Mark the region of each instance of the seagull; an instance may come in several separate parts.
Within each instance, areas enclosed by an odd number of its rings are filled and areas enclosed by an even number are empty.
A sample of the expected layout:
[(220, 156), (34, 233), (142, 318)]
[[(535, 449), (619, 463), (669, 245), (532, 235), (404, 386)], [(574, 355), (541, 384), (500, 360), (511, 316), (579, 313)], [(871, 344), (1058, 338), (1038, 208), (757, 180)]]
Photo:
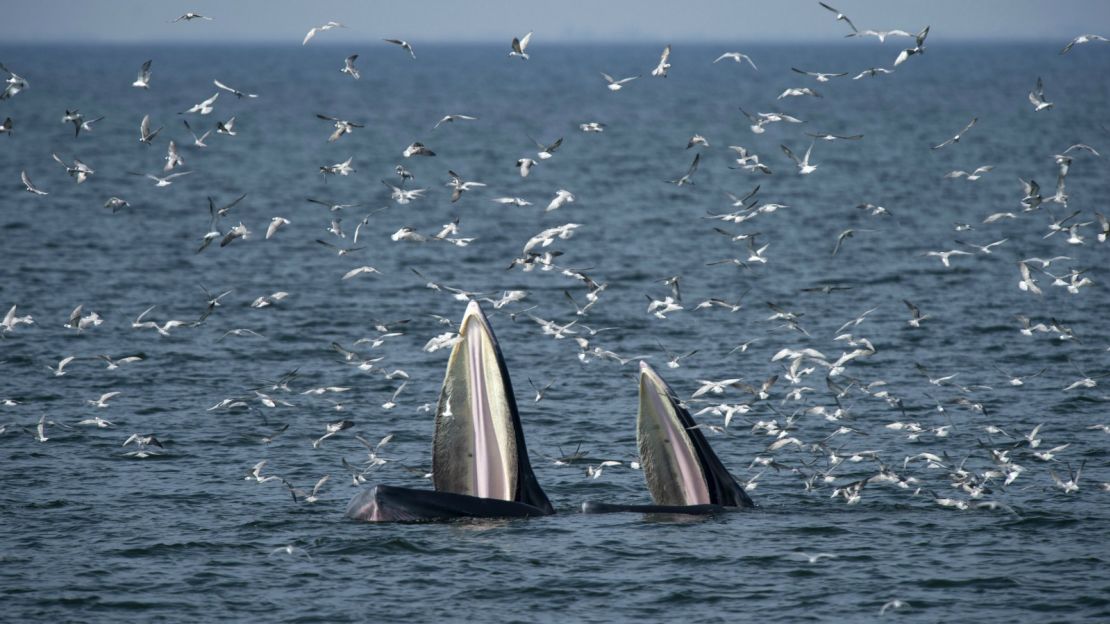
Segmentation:
[(991, 171), (994, 167), (991, 165), (977, 167), (973, 172), (968, 172), (960, 170), (951, 171), (943, 177), (948, 178), (965, 178), (969, 181), (975, 181), (980, 179), (985, 174)]
[(591, 133), (599, 133), (604, 131), (605, 124), (597, 122), (589, 122), (585, 123), (579, 124), (579, 128), (582, 132)]
[(0, 96), (0, 100), (5, 100), (13, 97), (23, 90), (29, 87), (29, 83), (25, 79), (11, 71), (0, 62), (0, 70), (10, 75), (6, 80), (6, 86)]
[(860, 72), (860, 73), (853, 77), (853, 80), (858, 80), (867, 77), (876, 77), (880, 75), (890, 74), (894, 72), (894, 70), (883, 68), (870, 68)]
[(78, 330), (78, 334), (89, 327), (95, 327), (102, 324), (103, 320), (97, 312), (90, 312), (88, 315), (82, 316), (83, 305), (78, 305), (69, 316), (67, 323), (63, 325), (65, 328)]
[(142, 355), (134, 355), (122, 357), (118, 359), (113, 359), (107, 355), (97, 355), (96, 358), (103, 360), (107, 363), (106, 370), (115, 370), (121, 365), (145, 360)]
[(478, 119), (477, 117), (460, 114), (447, 114), (437, 122), (433, 128), (433, 130), (445, 123), (452, 123), (457, 120), (464, 120), (469, 121)]
[(420, 142), (415, 142), (403, 150), (402, 155), (406, 158), (414, 156), (423, 156), (432, 157), (436, 156), (435, 152), (429, 149)]
[(655, 69), (652, 70), (651, 75), (654, 77), (667, 77), (667, 71), (671, 66), (669, 62), (668, 62), (671, 51), (671, 45), (667, 44), (663, 50), (658, 64)]
[(906, 322), (910, 327), (917, 328), (921, 328), (921, 322), (932, 317), (929, 315), (923, 315), (918, 307), (908, 300), (903, 299), (903, 302), (909, 309), (913, 317)]
[(959, 142), (965, 133), (969, 131), (977, 122), (977, 117), (974, 117), (961, 131), (951, 138), (931, 148), (934, 150), (943, 148), (951, 144)]
[(153, 174), (145, 174), (133, 172), (128, 172), (129, 174), (148, 178), (156, 182), (155, 187), (157, 188), (169, 186), (173, 183), (172, 181), (176, 178), (184, 176), (193, 172), (189, 171), (184, 171), (186, 172), (181, 172), (170, 174), (164, 177), (159, 177)]
[(514, 205), (520, 207), (530, 206), (533, 202), (529, 202), (519, 197), (501, 197), (497, 198), (492, 198), (491, 201), (505, 205)]
[(6, 117), (2, 124), (0, 124), (0, 133), (5, 133), (12, 137), (13, 122), (11, 117)]
[(829, 82), (830, 78), (846, 76), (848, 73), (828, 73), (804, 71), (793, 67), (791, 68), (794, 72), (813, 77), (820, 83)]
[(272, 217), (272, 219), (267, 229), (265, 239), (270, 239), (277, 231), (281, 227), (290, 223), (288, 219), (278, 216)]
[(926, 26), (922, 31), (915, 35), (916, 42), (915, 47), (902, 50), (896, 58), (893, 64), (895, 67), (906, 61), (911, 55), (923, 53), (925, 49), (924, 42), (929, 33), (930, 27)]
[(233, 94), (238, 98), (246, 97), (249, 99), (254, 99), (260, 97), (256, 94), (246, 93), (226, 85), (218, 80), (214, 80), (214, 85), (220, 89), (227, 91)]
[(152, 145), (152, 141), (165, 126), (161, 126), (152, 132), (150, 122), (150, 114), (144, 116), (140, 125), (140, 142), (148, 146)]
[(56, 154), (52, 153), (54, 160), (66, 168), (67, 173), (75, 178), (77, 184), (81, 184), (91, 175), (96, 172), (87, 165), (75, 158), (72, 166), (68, 165)]
[(364, 128), (364, 124), (356, 123), (317, 113), (316, 118), (333, 122), (335, 129), (329, 137), (328, 142), (334, 142), (344, 135), (352, 132), (354, 128)]
[(783, 99), (788, 97), (809, 96), (820, 98), (824, 97), (809, 87), (803, 87), (801, 88), (787, 88), (779, 95), (777, 99)]
[(204, 134), (199, 137), (193, 131), (189, 124), (187, 120), (183, 120), (184, 125), (193, 137), (194, 141), (193, 146), (200, 148), (204, 148), (208, 146), (204, 142), (211, 132), (211, 130), (204, 132)]
[(842, 245), (844, 240), (853, 236), (857, 231), (862, 232), (872, 232), (875, 230), (866, 230), (862, 229), (858, 230), (851, 229), (847, 229), (839, 234), (832, 254), (834, 256), (837, 254)]
[(1018, 284), (1019, 289), (1023, 291), (1038, 295), (1042, 294), (1041, 289), (1037, 286), (1036, 281), (1032, 278), (1029, 267), (1024, 261), (1023, 261), (1018, 263), (1021, 278)]
[(110, 400), (121, 393), (117, 391), (105, 393), (95, 400), (90, 399), (85, 402), (88, 404), (97, 408), (107, 408)]
[(1104, 42), (1110, 42), (1110, 40), (1102, 36), (1093, 34), (1083, 34), (1076, 37), (1061, 50), (1059, 54), (1065, 54), (1071, 50), (1075, 45), (1088, 43), (1093, 41)]
[(178, 166), (182, 166), (185, 162), (178, 152), (174, 141), (170, 139), (167, 149), (167, 154), (165, 157), (166, 163), (163, 169), (164, 172), (168, 172)]
[(113, 213), (114, 213), (121, 209), (126, 207), (130, 207), (129, 202), (118, 197), (112, 196), (105, 202), (104, 207), (112, 209)]
[(845, 37), (856, 37), (873, 36), (879, 39), (880, 43), (885, 43), (885, 38), (895, 36), (913, 37), (913, 34), (899, 29), (888, 31), (881, 31), (869, 30), (859, 31), (847, 34)]
[(44, 196), (50, 193), (41, 190), (34, 186), (30, 179), (25, 170), (21, 172), (21, 179), (27, 191), (37, 195)]
[(17, 305), (13, 305), (0, 322), (0, 326), (5, 334), (12, 331), (21, 324), (29, 325), (34, 323), (33, 319), (31, 315), (21, 316), (16, 316)]
[(66, 110), (65, 114), (62, 119), (62, 123), (69, 122), (74, 123), (75, 129), (75, 136), (79, 136), (80, 130), (92, 131), (92, 124), (104, 119), (104, 116), (99, 117), (91, 120), (84, 120), (83, 115), (76, 110), (72, 111)]
[(949, 250), (947, 251), (927, 251), (924, 255), (931, 257), (939, 257), (942, 263), (946, 268), (950, 267), (950, 258), (954, 255), (972, 255), (971, 253), (960, 250)]
[(148, 89), (151, 75), (151, 66), (152, 60), (147, 60), (142, 66), (138, 73), (136, 80), (132, 84), (131, 86), (138, 88)]
[(183, 20), (186, 21), (190, 21), (198, 19), (210, 21), (213, 21), (213, 18), (205, 16), (195, 12), (186, 12), (186, 13), (171, 21), (171, 23), (175, 23)]
[(320, 496), (320, 491), (323, 486), (329, 479), (331, 475), (326, 475), (319, 479), (310, 492), (306, 492), (298, 488), (293, 487), (288, 481), (282, 479), (282, 483), (286, 485), (292, 496), (295, 503), (302, 502), (311, 504), (317, 502)]
[(198, 113), (202, 115), (208, 115), (214, 110), (213, 105), (219, 96), (219, 91), (211, 97), (178, 114)]
[(421, 199), (426, 189), (402, 189), (382, 180), (383, 184), (392, 189), (391, 198), (400, 205), (405, 205), (416, 199)]
[(836, 21), (843, 21), (851, 27), (854, 33), (858, 33), (858, 30), (847, 16), (836, 9), (823, 2), (818, 2), (819, 5), (831, 12), (836, 14)]
[(320, 172), (325, 176), (338, 174), (346, 177), (356, 170), (351, 165), (353, 159), (353, 155), (345, 161), (327, 166), (320, 166)]
[(68, 356), (59, 361), (56, 367), (48, 366), (46, 367), (53, 372), (55, 377), (63, 376), (66, 374), (65, 367), (77, 358), (74, 356)]
[(722, 54), (712, 62), (716, 63), (727, 58), (732, 60), (739, 64), (743, 64), (743, 61), (747, 61), (754, 69), (758, 71), (758, 69), (752, 60), (749, 56), (740, 52), (727, 52)]
[(406, 41), (395, 39), (384, 39), (386, 42), (400, 46), (402, 49), (407, 50), (410, 55), (412, 59), (416, 59), (414, 51), (411, 45)]
[(236, 118), (233, 115), (227, 122), (217, 121), (217, 134), (225, 134), (229, 136), (236, 136), (237, 134), (234, 130), (234, 123)]
[(989, 255), (992, 254), (991, 248), (1001, 245), (1008, 241), (1008, 237), (984, 246), (967, 243), (956, 239), (955, 242), (959, 244), (964, 245), (978, 249), (981, 253)]
[(362, 275), (371, 274), (376, 274), (381, 275), (380, 271), (373, 267), (364, 265), (351, 270), (344, 274), (341, 279), (346, 280)]
[(546, 160), (552, 158), (555, 152), (561, 145), (563, 138), (561, 137), (552, 143), (548, 145), (541, 143), (530, 137), (528, 138), (541, 150), (536, 154), (540, 160)]
[(308, 42), (315, 37), (317, 33), (333, 29), (339, 27), (346, 27), (342, 24), (334, 21), (329, 21), (329, 22), (321, 26), (311, 28), (307, 33), (302, 42), (302, 45), (307, 45)]
[(607, 88), (611, 91), (618, 91), (622, 89), (624, 85), (640, 77), (639, 75), (628, 77), (617, 80), (605, 72), (600, 72), (602, 76), (607, 82)]
[(357, 80), (360, 78), (360, 73), (354, 65), (354, 61), (358, 58), (359, 54), (354, 54), (347, 57), (344, 62), (344, 67), (339, 71), (350, 75)]
[(509, 57), (518, 56), (523, 60), (527, 60), (531, 57), (525, 51), (530, 42), (533, 32), (529, 31), (524, 37), (518, 39), (514, 37), (511, 43), (511, 50), (509, 54)]
[(865, 136), (861, 134), (853, 135), (837, 135), (826, 133), (811, 133), (807, 132), (806, 135), (818, 139), (827, 141), (846, 140), (859, 140)]
[(452, 179), (445, 184), (453, 189), (451, 199), (452, 203), (456, 202), (462, 195), (462, 193), (476, 187), (484, 187), (488, 185), (480, 182), (467, 181), (463, 181), (459, 175), (453, 171), (449, 170), (449, 174)]
[(261, 475), (261, 471), (269, 460), (263, 460), (254, 465), (244, 478), (244, 480), (250, 481), (254, 481), (260, 484), (275, 480), (281, 480), (281, 478), (273, 475), (265, 477)]
[(544, 212), (548, 212), (556, 210), (568, 203), (573, 203), (575, 200), (575, 196), (570, 192), (564, 189), (558, 189), (556, 195), (550, 202)]
[(796, 163), (799, 175), (806, 175), (816, 170), (817, 165), (810, 165), (809, 160), (814, 143), (813, 141), (805, 153), (804, 159), (799, 160), (795, 154), (784, 144), (780, 146), (784, 153)]
[(1034, 107), (1034, 111), (1037, 112), (1048, 109), (1053, 108), (1053, 103), (1049, 102), (1044, 99), (1044, 89), (1042, 79), (1038, 76), (1036, 86), (1028, 95), (1029, 100)]
[(530, 158), (521, 158), (516, 161), (516, 167), (518, 167), (521, 178), (528, 177), (532, 167), (537, 164), (536, 161)]
[(668, 182), (680, 187), (684, 185), (691, 185), (695, 184), (691, 180), (692, 176), (696, 171), (700, 162), (700, 153), (697, 153), (694, 158), (686, 173), (677, 179), (671, 180), (665, 180)]

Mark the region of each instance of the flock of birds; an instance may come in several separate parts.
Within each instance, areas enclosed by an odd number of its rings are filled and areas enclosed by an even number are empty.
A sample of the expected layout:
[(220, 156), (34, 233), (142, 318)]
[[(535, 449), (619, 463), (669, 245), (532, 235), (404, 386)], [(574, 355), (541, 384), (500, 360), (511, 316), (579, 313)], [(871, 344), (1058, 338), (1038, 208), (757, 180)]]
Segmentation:
[[(986, 385), (963, 385), (952, 375), (917, 364), (924, 388), (936, 394), (934, 416), (911, 414), (901, 393), (879, 380), (867, 380), (852, 367), (879, 351), (864, 333), (872, 308), (843, 323), (832, 337), (843, 352), (827, 354), (813, 347), (778, 349), (770, 360), (780, 372), (755, 383), (738, 376), (703, 380), (686, 402), (704, 430), (734, 436), (738, 422), (767, 443), (746, 468), (759, 473), (743, 481), (750, 490), (767, 471), (796, 476), (801, 487), (853, 506), (875, 487), (899, 488), (933, 505), (960, 510), (1000, 509), (1017, 515), (1000, 494), (1044, 476), (1044, 485), (1069, 495), (1089, 486), (1110, 492), (1110, 484), (1084, 481), (1084, 464), (1068, 456), (1069, 443), (1040, 425), (1017, 432), (986, 409)], [(424, 286), (461, 302), (478, 298), (513, 321), (534, 322), (538, 333), (555, 340), (572, 339), (579, 362), (610, 361), (622, 366), (641, 356), (617, 354), (606, 345), (606, 333), (619, 329), (586, 324), (604, 303), (608, 284), (591, 272), (562, 265), (563, 246), (586, 224), (570, 222), (541, 230), (523, 243), (518, 257), (505, 260), (512, 271), (551, 273), (568, 278), (580, 294), (564, 289), (567, 309), (542, 317), (524, 289), (482, 294), (439, 282), (411, 269)], [(1032, 179), (1022, 181), (1022, 195), (1014, 198), (1015, 209), (987, 215), (981, 226), (1043, 214), (1051, 216), (1042, 235), (1066, 248), (1105, 244), (1110, 233), (1107, 216), (1080, 207), (1057, 219), (1052, 206), (1068, 210), (1067, 178), (1072, 165), (1102, 157), (1096, 147), (1078, 142), (1054, 153), (1056, 184), (1051, 194)], [(297, 396), (328, 403), (338, 416), (320, 424), (314, 450), (356, 425), (342, 397), (353, 388), (343, 384), (302, 385), (296, 370), (207, 407), (214, 412), (294, 406)], [(941, 447), (956, 428), (951, 414), (960, 409), (984, 418), (977, 447), (960, 457), (941, 449), (895, 458), (875, 450), (854, 450), (857, 441), (880, 433), (859, 428), (852, 409), (860, 400), (885, 405), (892, 417), (880, 430)], [(744, 195), (729, 194), (730, 210), (706, 216), (721, 223), (712, 231), (746, 247), (748, 254), (712, 262), (751, 271), (773, 264), (769, 242), (751, 228), (788, 206), (761, 198), (758, 186)], [(386, 348), (406, 332), (406, 321), (375, 323), (375, 334), (346, 345), (330, 343), (340, 363), (395, 384), (391, 397), (380, 406), (385, 412), (397, 407), (409, 381), (408, 372), (390, 365)], [(1018, 256), (1010, 286), (1036, 297), (1055, 287), (1074, 295), (1096, 284), (1084, 268), (1055, 269), (1072, 258), (1061, 254), (1048, 258)], [(277, 214), (260, 229), (231, 217), (245, 194), (227, 203), (208, 198), (210, 226), (198, 234), (195, 253), (251, 239), (280, 237), (291, 220)], [(187, 146), (199, 154), (211, 133), (236, 137), (235, 117), (209, 125), (202, 121), (227, 97), (250, 101), (260, 97), (215, 80), (213, 95), (180, 111)], [(44, 412), (34, 422), (0, 423), (0, 435), (27, 431), (38, 444), (50, 442), (56, 429), (115, 428), (106, 417), (119, 390), (86, 400), (89, 417), (65, 423)], [(876, 79), (924, 54), (930, 27), (919, 30), (858, 30), (847, 15), (819, 2), (850, 30), (846, 37), (907, 40), (908, 46), (891, 55), (890, 66), (862, 69), (849, 80)], [(681, 275), (660, 278), (663, 294), (647, 294), (646, 314), (659, 320), (688, 311), (748, 309), (745, 301), (715, 295), (695, 303), (683, 298)], [(315, 241), (339, 256), (359, 256), (378, 210), (368, 213), (351, 232), (338, 215), (362, 204), (307, 199), (333, 215), (327, 237)], [(196, 315), (183, 318), (158, 318), (153, 305), (136, 316), (129, 327), (164, 337), (183, 333), (215, 319), (230, 291), (207, 293)], [(382, 454), (393, 437), (352, 436), (366, 448), (366, 457), (353, 462), (341, 457), (336, 464), (356, 486), (373, 481), (375, 472), (393, 461)], [(393, 242), (467, 247), (476, 239), (463, 235), (457, 218), (435, 232), (403, 227), (389, 236)], [(284, 484), (295, 503), (311, 504), (325, 496), (329, 473), (304, 490), (278, 475), (266, 474), (267, 461), (260, 461), (244, 473), (247, 482)], [(865, 136), (809, 132), (805, 150), (780, 145), (799, 175), (815, 175), (821, 167), (813, 152), (819, 142), (862, 141)], [(429, 199), (406, 164), (399, 164), (383, 180), (392, 202), (403, 207)], [(975, 255), (996, 256), (1009, 236), (984, 244), (955, 239), (955, 248), (924, 251), (946, 270)], [(158, 173), (132, 172), (162, 189), (188, 176), (184, 146), (172, 138), (165, 142), (165, 165)], [(4, 344), (51, 322), (15, 302), (0, 321), (0, 362)], [(1038, 321), (1019, 315), (1013, 330), (1026, 337), (1042, 334), (1061, 342), (1079, 340), (1072, 328), (1054, 318)], [(552, 459), (558, 465), (585, 465), (585, 478), (600, 479), (606, 467), (638, 467), (633, 461), (593, 458), (579, 449)], [(813, 85), (787, 88), (776, 99), (822, 98), (821, 86), (852, 73), (792, 70)], [(164, 433), (134, 432), (120, 437), (129, 457), (146, 458), (164, 453)], [(793, 336), (812, 338), (801, 313), (768, 302), (769, 320)], [(514, 164), (522, 179), (560, 154), (563, 138), (548, 143), (533, 140), (538, 151)], [(741, 111), (754, 134), (765, 134), (774, 123), (801, 124), (802, 119), (782, 112)], [(79, 304), (63, 323), (71, 333), (95, 332), (106, 319)], [(763, 176), (773, 174), (770, 163), (747, 148), (734, 144), (735, 169)], [(1110, 373), (1084, 371), (1072, 363), (1077, 377), (1059, 391), (1066, 394), (1093, 392)], [(75, 138), (94, 134), (102, 117), (66, 109), (60, 121), (73, 126)], [(315, 116), (332, 127), (325, 140), (336, 144), (366, 124), (321, 113)], [(423, 345), (428, 354), (451, 346), (458, 339), (452, 318), (435, 317), (442, 329)], [(97, 171), (80, 158), (52, 156), (77, 185), (93, 179)], [(450, 170), (447, 185), (453, 203), (488, 186)], [(1034, 114), (1052, 110), (1043, 78), (1031, 77), (1028, 98)], [(934, 317), (906, 298), (906, 331), (927, 331)], [(138, 126), (138, 142), (153, 147), (169, 132), (145, 114)], [(0, 100), (10, 100), (31, 87), (29, 80), (0, 64), (7, 78)], [(839, 231), (828, 247), (830, 256), (841, 254), (855, 236), (877, 231), (873, 227)], [(532, 32), (511, 40), (507, 56), (525, 63), (531, 59)], [(96, 355), (110, 371), (137, 365), (146, 355)], [(42, 374), (59, 378), (89, 356), (63, 355)], [(930, 149), (953, 149), (972, 135), (978, 119), (973, 117), (955, 134)], [(355, 174), (354, 156), (318, 169), (324, 179)], [(604, 87), (613, 92), (633, 88), (642, 75), (617, 77), (601, 71)], [(1045, 371), (1001, 371), (1003, 384), (1019, 388)], [(666, 181), (678, 187), (695, 184), (702, 155), (698, 152), (684, 173)], [(403, 160), (436, 158), (435, 150), (417, 140), (399, 153)], [(954, 169), (944, 177), (974, 183), (992, 172), (992, 164), (966, 171)], [(574, 193), (560, 188), (542, 208), (546, 214), (576, 202)], [(142, 63), (131, 88), (156, 89), (151, 60)], [(453, 112), (436, 121), (435, 127), (481, 122), (478, 115)], [(49, 202), (50, 188), (37, 185), (26, 169), (20, 173), (24, 190)], [(721, 54), (712, 63), (729, 61), (759, 71), (750, 55), (734, 51)], [(382, 272), (364, 263), (345, 272), (340, 280), (368, 279)], [(279, 305), (290, 293), (277, 291), (250, 301), (252, 309)], [(0, 414), (35, 410), (15, 396), (0, 399)], [(698, 351), (672, 354), (659, 342), (666, 367), (677, 368)], [(669, 44), (649, 76), (666, 79), (671, 68)], [(860, 203), (858, 208), (878, 223), (892, 212), (878, 204)], [(256, 328), (228, 328), (220, 340), (262, 337)], [(730, 353), (745, 353), (753, 343), (781, 340), (781, 333), (769, 333), (738, 344)], [(335, 68), (355, 81), (361, 78), (354, 53)], [(510, 194), (488, 199), (502, 206), (528, 207), (532, 201)], [(1108, 42), (1103, 36), (1084, 34), (1067, 43), (1060, 55), (1082, 44)], [(302, 46), (343, 24), (332, 21), (307, 31)], [(419, 57), (410, 41), (386, 38), (416, 63)], [(578, 125), (582, 133), (605, 133), (606, 123), (591, 120)], [(112, 195), (103, 205), (115, 212), (131, 206), (124, 197)], [(540, 402), (557, 381), (534, 385), (531, 401)], [(1108, 422), (1083, 424), (1092, 435), (1110, 435)], [(685, 148), (707, 148), (710, 139), (694, 134)], [(267, 445), (290, 427), (286, 423), (259, 439)], [(956, 223), (953, 229), (963, 238), (979, 224)], [(849, 288), (830, 284), (808, 289), (826, 294)], [(19, 125), (8, 116), (0, 132), (12, 135)], [(172, 21), (212, 20), (191, 11)], [(812, 435), (815, 421), (832, 429), (824, 435)], [(309, 556), (289, 545), (274, 552)], [(426, 402), (417, 410), (428, 415), (434, 407)], [(905, 606), (893, 600), (882, 611)], [(428, 471), (405, 467), (424, 478)]]

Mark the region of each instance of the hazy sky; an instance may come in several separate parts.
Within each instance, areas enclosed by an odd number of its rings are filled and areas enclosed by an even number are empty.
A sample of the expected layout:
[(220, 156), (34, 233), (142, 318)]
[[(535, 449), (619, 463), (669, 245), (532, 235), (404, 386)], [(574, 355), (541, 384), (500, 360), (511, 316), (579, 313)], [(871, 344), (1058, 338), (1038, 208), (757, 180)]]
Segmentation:
[[(407, 39), (415, 44), (451, 41), (506, 41), (534, 29), (534, 45), (544, 41), (706, 41), (836, 40), (849, 30), (813, 0), (390, 0), (201, 0), (177, 2), (158, 0), (3, 0), (5, 42), (112, 41), (210, 42), (215, 41), (286, 41), (298, 45), (309, 28), (336, 19), (350, 28), (324, 33), (318, 41), (342, 42), (386, 36)], [(1110, 0), (923, 0), (916, 2), (896, 0), (834, 0), (830, 3), (846, 13), (859, 28), (916, 30), (931, 24), (931, 36), (940, 39), (1050, 39), (1064, 42), (1079, 34), (1090, 32), (1110, 36)], [(188, 10), (213, 17), (215, 21), (167, 23)]]

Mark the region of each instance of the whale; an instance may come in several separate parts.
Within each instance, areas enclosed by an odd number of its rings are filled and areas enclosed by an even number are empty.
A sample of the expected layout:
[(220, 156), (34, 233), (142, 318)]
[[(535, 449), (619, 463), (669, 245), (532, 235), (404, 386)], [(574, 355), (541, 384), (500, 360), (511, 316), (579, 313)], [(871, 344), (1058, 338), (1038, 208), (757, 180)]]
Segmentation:
[(654, 505), (627, 505), (590, 501), (583, 502), (583, 513), (637, 512), (645, 513), (705, 515), (755, 507), (754, 502), (725, 467), (713, 450), (704, 435), (670, 387), (649, 364), (641, 361), (639, 376), (639, 408), (637, 416), (637, 443), (641, 467)]
[(379, 484), (359, 491), (348, 504), (345, 514), (351, 519), (369, 522), (416, 522), (445, 521), (469, 518), (519, 518), (551, 515), (556, 512), (535, 477), (531, 466), (511, 381), (500, 348), (489, 321), (478, 302), (472, 300), (468, 304), (449, 358), (436, 409), (432, 451), (432, 490), (420, 489)]

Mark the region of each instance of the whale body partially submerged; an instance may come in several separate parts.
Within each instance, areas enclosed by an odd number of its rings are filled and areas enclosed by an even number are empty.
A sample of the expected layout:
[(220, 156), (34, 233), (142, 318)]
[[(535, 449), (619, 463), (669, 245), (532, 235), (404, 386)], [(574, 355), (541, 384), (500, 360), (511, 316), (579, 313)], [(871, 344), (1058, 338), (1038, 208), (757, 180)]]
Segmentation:
[(459, 337), (451, 352), (436, 411), (432, 466), (434, 490), (379, 485), (360, 491), (348, 504), (346, 515), (357, 520), (375, 522), (408, 522), (449, 520), (467, 518), (506, 518), (551, 515), (555, 511), (532, 471), (511, 382), (498, 344), (488, 320), (477, 302), (470, 301), (460, 325)]
[(654, 505), (618, 505), (589, 501), (583, 504), (583, 513), (626, 512), (702, 514), (717, 513), (733, 509), (754, 507), (754, 503), (713, 451), (702, 432), (665, 381), (646, 362), (641, 362), (639, 381), (639, 409), (637, 419), (637, 441), (642, 468)]

